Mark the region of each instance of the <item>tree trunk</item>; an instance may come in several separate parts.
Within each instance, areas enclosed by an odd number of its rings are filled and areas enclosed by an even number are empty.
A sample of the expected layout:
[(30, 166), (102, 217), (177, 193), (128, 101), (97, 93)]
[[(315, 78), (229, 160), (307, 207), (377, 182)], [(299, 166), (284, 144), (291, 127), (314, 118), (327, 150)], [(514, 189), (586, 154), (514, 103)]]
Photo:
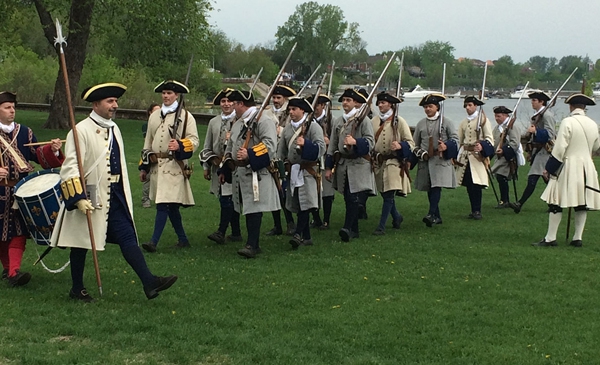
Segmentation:
[[(72, 0), (70, 10), (68, 32), (62, 33), (67, 35), (67, 46), (63, 46), (71, 96), (72, 105), (75, 105), (75, 101), (78, 97), (77, 89), (84, 65), (86, 54), (87, 44), (89, 37), (93, 10), (96, 0)], [(48, 118), (42, 128), (55, 129), (70, 129), (69, 114), (66, 92), (62, 70), (59, 58), (59, 70), (55, 86), (54, 93)], [(54, 45), (54, 39), (56, 36), (56, 28), (51, 15), (44, 4), (42, 0), (33, 0), (46, 37), (50, 43)]]

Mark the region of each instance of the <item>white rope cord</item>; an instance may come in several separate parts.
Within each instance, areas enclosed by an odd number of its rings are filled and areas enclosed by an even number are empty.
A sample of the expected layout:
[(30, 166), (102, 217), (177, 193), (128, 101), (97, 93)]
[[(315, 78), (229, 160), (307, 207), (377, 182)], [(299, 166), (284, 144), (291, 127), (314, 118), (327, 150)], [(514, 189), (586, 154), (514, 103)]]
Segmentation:
[[(43, 260), (40, 260), (40, 262), (45, 270), (53, 274), (61, 273), (63, 271), (69, 266), (70, 262), (70, 260), (67, 261), (61, 268), (54, 270), (47, 267)], [(37, 246), (39, 245), (36, 245), (36, 251), (38, 258), (41, 256), (39, 252)]]

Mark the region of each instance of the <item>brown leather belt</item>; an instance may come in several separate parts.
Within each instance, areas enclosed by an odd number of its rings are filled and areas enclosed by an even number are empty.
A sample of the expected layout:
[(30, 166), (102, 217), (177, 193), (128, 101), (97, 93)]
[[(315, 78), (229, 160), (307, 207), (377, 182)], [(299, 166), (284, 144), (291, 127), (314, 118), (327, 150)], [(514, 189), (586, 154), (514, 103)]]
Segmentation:
[(380, 155), (382, 160), (384, 161), (397, 158), (397, 156), (393, 154), (389, 155)]
[(1, 179), (0, 182), (0, 186), (10, 187), (14, 187), (20, 180), (14, 179)]
[(363, 158), (368, 161), (371, 161), (371, 155), (369, 154), (361, 156), (355, 155), (349, 155), (341, 154), (341, 158), (348, 159), (354, 159)]
[(169, 158), (169, 153), (167, 152), (154, 152), (155, 156), (158, 158)]
[(467, 151), (474, 152), (475, 146), (476, 145), (463, 145), (463, 149)]
[(249, 162), (245, 160), (243, 161), (238, 160), (234, 160), (235, 165), (239, 167), (243, 167), (247, 166)]

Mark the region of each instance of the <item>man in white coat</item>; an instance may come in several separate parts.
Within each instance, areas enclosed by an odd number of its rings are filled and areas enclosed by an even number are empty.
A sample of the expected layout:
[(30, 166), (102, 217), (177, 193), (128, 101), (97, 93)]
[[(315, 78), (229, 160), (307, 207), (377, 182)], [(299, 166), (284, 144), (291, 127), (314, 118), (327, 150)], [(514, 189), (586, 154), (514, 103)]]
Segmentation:
[[(92, 113), (85, 119), (77, 124), (80, 158), (85, 177), (81, 180), (78, 167), (78, 160), (73, 131), (68, 133), (65, 148), (65, 158), (60, 174), (64, 205), (61, 209), (51, 239), (52, 247), (70, 247), (72, 287), (69, 294), (71, 298), (85, 302), (94, 301), (85, 288), (83, 281), (86, 253), (92, 248), (90, 236), (82, 233), (87, 225), (86, 214), (90, 210), (94, 240), (98, 251), (104, 250), (105, 242), (118, 244), (125, 259), (141, 280), (147, 298), (152, 299), (175, 283), (177, 276), (159, 277), (153, 275), (149, 269), (138, 245), (138, 240), (133, 218), (132, 200), (122, 137), (119, 128), (112, 119), (118, 107), (117, 99), (126, 91), (126, 86), (116, 83), (105, 83), (83, 90), (82, 99), (92, 103)], [(89, 198), (86, 198), (83, 188), (84, 184)]]
[(563, 208), (574, 208), (575, 222), (575, 229), (570, 245), (576, 247), (582, 247), (582, 234), (585, 226), (587, 215), (587, 210), (600, 210), (600, 192), (597, 172), (592, 157), (592, 153), (600, 148), (600, 142), (597, 123), (585, 115), (585, 109), (587, 105), (595, 105), (595, 101), (583, 94), (573, 94), (565, 100), (570, 109), (570, 115), (561, 121), (554, 147), (543, 172), (544, 176), (550, 180), (541, 197), (549, 206), (549, 221), (546, 236), (540, 241), (532, 244), (536, 246), (547, 247), (557, 245), (556, 238), (558, 228), (561, 221)]

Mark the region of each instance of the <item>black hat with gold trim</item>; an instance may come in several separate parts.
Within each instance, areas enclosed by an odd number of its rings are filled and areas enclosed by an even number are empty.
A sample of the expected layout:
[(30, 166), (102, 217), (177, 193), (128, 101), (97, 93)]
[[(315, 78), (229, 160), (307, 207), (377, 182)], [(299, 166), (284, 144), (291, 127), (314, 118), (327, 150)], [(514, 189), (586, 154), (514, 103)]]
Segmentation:
[(551, 98), (549, 94), (543, 91), (539, 90), (535, 90), (528, 93), (528, 97), (531, 99), (537, 99), (543, 101), (549, 101)]
[(166, 80), (161, 83), (155, 87), (154, 91), (158, 93), (159, 93), (165, 90), (170, 90), (176, 93), (189, 93), (190, 91), (188, 87), (184, 84), (175, 80)]
[(304, 98), (302, 97), (293, 97), (288, 100), (288, 104), (287, 107), (295, 106), (301, 109), (305, 112), (310, 113), (314, 111), (311, 104)]
[(338, 101), (341, 103), (344, 97), (350, 98), (359, 103), (366, 103), (367, 99), (361, 94), (356, 90), (351, 88), (349, 88), (344, 91), (344, 93), (339, 97)]
[(386, 92), (382, 92), (376, 95), (377, 99), (377, 104), (381, 101), (386, 101), (392, 104), (397, 104), (402, 102), (403, 100), (396, 97)]
[(82, 92), (81, 97), (84, 101), (91, 102), (99, 101), (108, 98), (120, 98), (124, 94), (127, 89), (126, 86), (119, 83), (104, 83), (87, 88)]
[(497, 106), (493, 108), (493, 112), (496, 114), (511, 114), (512, 112), (513, 111), (504, 106)]
[(464, 100), (463, 105), (465, 105), (470, 102), (478, 106), (484, 105), (485, 103), (476, 96), (474, 95), (467, 95)]
[(433, 104), (439, 106), (440, 102), (445, 100), (446, 99), (444, 95), (437, 93), (430, 93), (432, 94), (425, 95), (421, 100), (419, 103), (419, 106), (423, 106)]
[(581, 93), (576, 93), (571, 95), (565, 99), (565, 104), (576, 105), (588, 105), (592, 106), (597, 104), (595, 102), (593, 99), (586, 95)]
[(16, 107), (17, 101), (16, 94), (11, 92), (5, 91), (1, 92), (0, 93), (0, 104), (7, 102), (11, 102), (15, 104)]
[[(318, 98), (317, 99), (317, 104), (326, 104), (331, 102), (331, 100), (327, 95), (323, 94), (319, 94)], [(308, 102), (312, 105), (312, 104), (314, 100), (314, 95), (310, 95), (310, 96), (306, 98)]]
[(286, 97), (291, 97), (295, 95), (296, 95), (296, 91), (293, 89), (287, 86), (283, 85), (276, 85), (273, 90), (272, 96), (273, 95), (280, 95)]
[(369, 96), (369, 93), (365, 90), (367, 89), (361, 88), (356, 91), (366, 99), (364, 100), (367, 100)]
[(213, 105), (220, 105), (221, 99), (226, 98), (227, 98), (227, 93), (231, 92), (229, 91), (234, 91), (234, 89), (230, 88), (226, 88), (222, 90), (214, 97), (213, 101)]
[(254, 98), (252, 94), (248, 91), (236, 90), (232, 90), (227, 93), (226, 93), (225, 97), (226, 97), (231, 101), (250, 102), (255, 103)]

